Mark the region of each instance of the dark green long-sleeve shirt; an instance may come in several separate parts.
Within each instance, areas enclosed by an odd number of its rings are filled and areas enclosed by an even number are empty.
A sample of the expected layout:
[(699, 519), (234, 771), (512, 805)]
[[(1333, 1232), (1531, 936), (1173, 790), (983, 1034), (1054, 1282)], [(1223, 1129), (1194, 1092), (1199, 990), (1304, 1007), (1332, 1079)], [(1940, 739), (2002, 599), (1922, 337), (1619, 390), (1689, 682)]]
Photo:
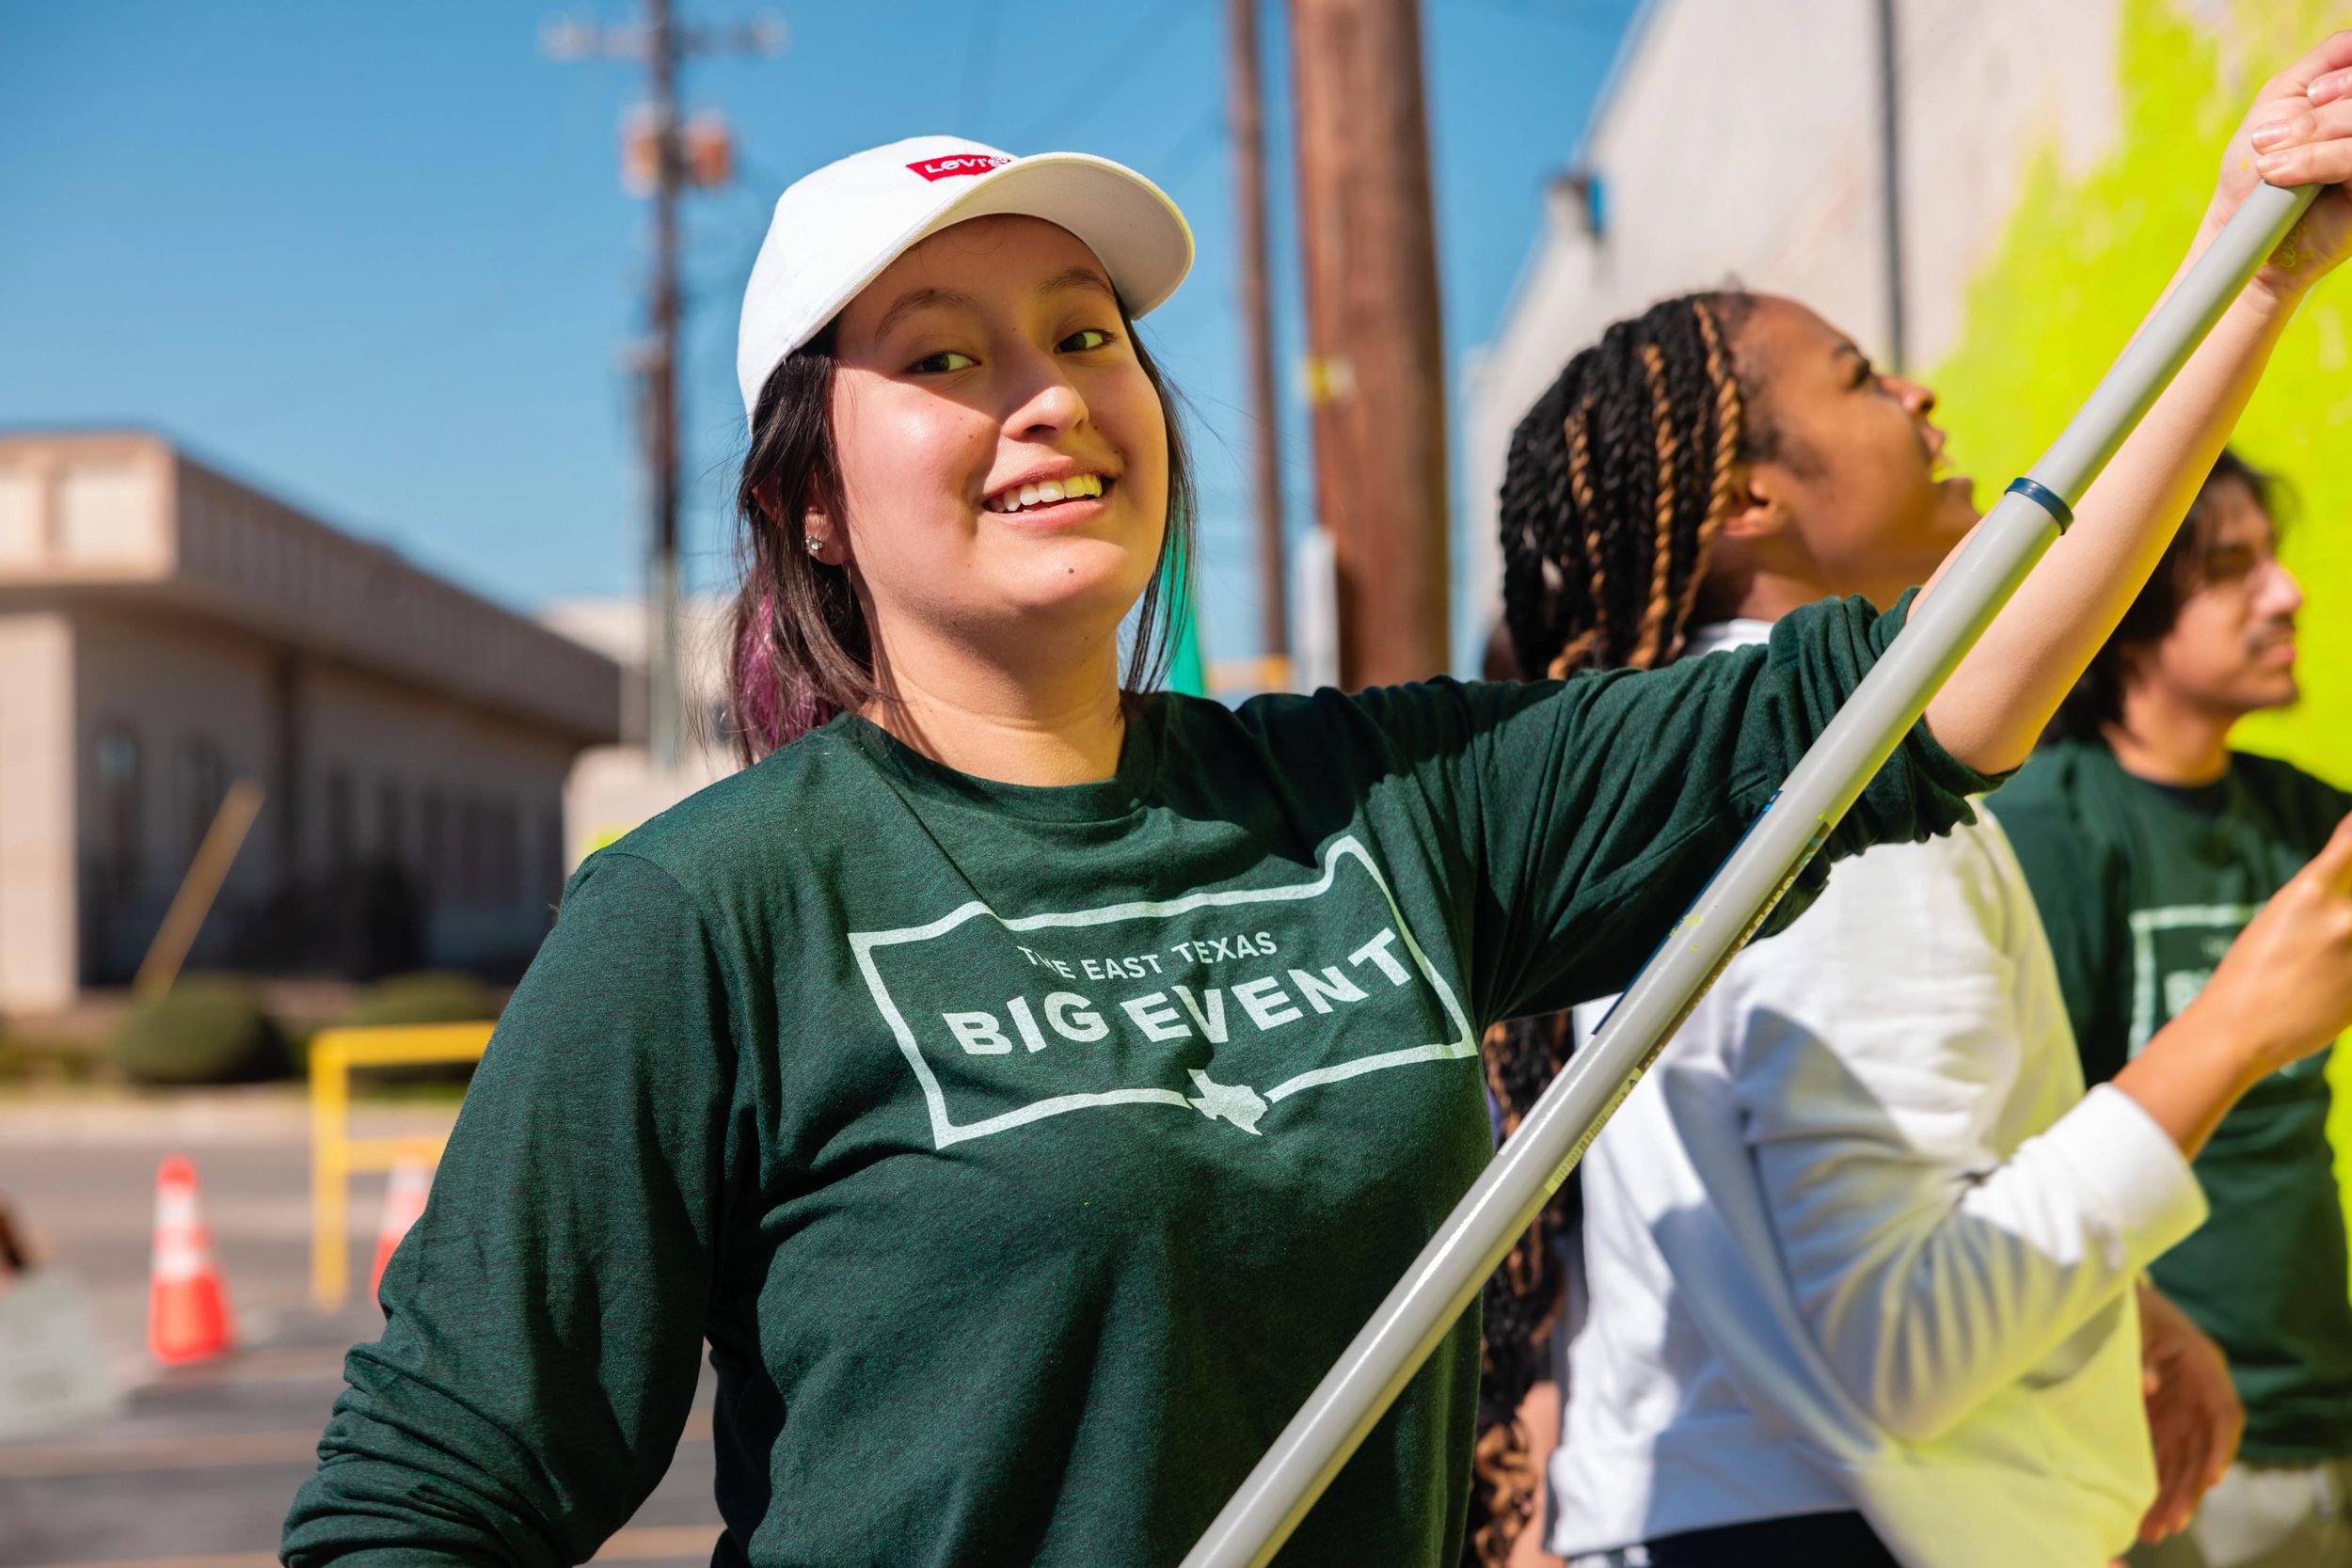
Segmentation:
[[(716, 1368), (720, 1561), (817, 1568), (1175, 1563), (1491, 1154), (1475, 1046), (1486, 1022), (1621, 989), (1900, 624), (1853, 600), (1788, 616), (1769, 646), (1665, 670), (1515, 687), (1425, 686), (1220, 705), (1160, 697), (1131, 721), (1116, 777), (1070, 788), (1010, 787), (952, 773), (847, 717), (668, 813), (582, 866), (469, 1091), (429, 1206), (383, 1280), (384, 1338), (361, 1347), (284, 1537), (287, 1561), (578, 1562), (629, 1516), (670, 1463), (707, 1338)], [(1446, 1341), (1300, 1528), (1281, 1563), (1437, 1568), (1459, 1552), (1479, 1362), (1474, 1313)], [(1833, 854), (1944, 831), (1984, 783), (1916, 731), (1832, 840)]]

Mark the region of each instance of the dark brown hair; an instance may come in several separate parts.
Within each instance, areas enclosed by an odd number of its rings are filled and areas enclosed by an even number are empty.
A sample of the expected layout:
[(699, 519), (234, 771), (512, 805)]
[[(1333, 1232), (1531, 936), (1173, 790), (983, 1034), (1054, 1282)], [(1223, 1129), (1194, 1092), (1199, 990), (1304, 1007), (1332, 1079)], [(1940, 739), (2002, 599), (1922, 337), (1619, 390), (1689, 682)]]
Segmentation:
[[(1574, 356), (1514, 432), (1500, 499), (1507, 648), (1490, 648), (1490, 668), (1512, 662), (1526, 678), (1669, 663), (1681, 647), (1715, 535), (1732, 511), (1735, 465), (1770, 455), (1771, 437), (1738, 369), (1733, 344), (1756, 300), (1733, 289), (1676, 297), (1609, 327), (1598, 343)], [(1484, 1290), (1485, 1338), (1466, 1560), (1500, 1568), (1531, 1521), (1542, 1479), (1516, 1420), (1518, 1405), (1546, 1371), (1548, 1341), (1565, 1305), (1567, 1259), (1581, 1213), (1581, 1185), (1571, 1178), (1515, 1245)], [(1568, 1014), (1499, 1023), (1482, 1039), (1482, 1059), (1500, 1132), (1507, 1136), (1566, 1062), (1575, 1043)]]
[(1677, 653), (1706, 570), (1708, 547), (1731, 509), (1734, 465), (1768, 454), (1768, 439), (1737, 368), (1731, 341), (1756, 302), (1747, 293), (1721, 291), (1677, 296), (1609, 327), (1598, 343), (1574, 356), (1514, 432), (1500, 499), (1505, 621), (1519, 668), (1530, 678), (1584, 669), (1663, 664)]
[[(748, 766), (844, 711), (855, 711), (878, 696), (868, 630), (848, 569), (818, 562), (804, 547), (803, 515), (813, 503), (839, 521), (848, 519), (832, 424), (832, 390), (836, 360), (834, 328), (831, 325), (778, 365), (762, 388), (737, 492), (742, 579), (731, 615), (727, 717), (737, 755)], [(1123, 300), (1118, 306), (1126, 337), (1160, 401), (1168, 437), (1168, 514), (1158, 561), (1136, 611), (1124, 685), (1131, 693), (1148, 692), (1166, 676), (1174, 635), (1189, 607), (1195, 488), (1174, 392), (1137, 335)]]
[(2220, 489), (2230, 483), (2243, 484), (2276, 528), (2284, 491), (2279, 480), (2224, 448), (2147, 581), (2064, 700), (2041, 738), (2044, 745), (2067, 739), (2104, 744), (2106, 726), (2121, 721), (2126, 658), (2130, 651), (2151, 647), (2169, 634), (2185, 601), (2206, 583)]

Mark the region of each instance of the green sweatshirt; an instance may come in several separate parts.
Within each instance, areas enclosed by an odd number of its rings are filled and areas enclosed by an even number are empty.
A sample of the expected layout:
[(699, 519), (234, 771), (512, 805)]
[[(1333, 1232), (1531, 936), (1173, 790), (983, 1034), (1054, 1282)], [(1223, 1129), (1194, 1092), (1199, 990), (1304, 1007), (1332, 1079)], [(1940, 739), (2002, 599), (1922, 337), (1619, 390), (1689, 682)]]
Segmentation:
[[(1187, 1549), (1492, 1153), (1475, 1043), (1488, 1022), (1621, 989), (1900, 625), (1854, 600), (1784, 618), (1769, 646), (1642, 673), (1522, 686), (1426, 685), (1221, 705), (1162, 696), (1136, 713), (1114, 779), (1066, 788), (1010, 787), (953, 773), (847, 717), (691, 800), (584, 864), (480, 1068), (424, 1214), (383, 1280), (384, 1338), (353, 1351), (321, 1459), (287, 1520), (286, 1561), (580, 1562), (629, 1516), (669, 1464), (709, 1342), (723, 1562), (817, 1568), (1173, 1564)], [(1302, 1525), (1281, 1564), (1434, 1568), (1456, 1560), (1470, 1477), (1480, 1340), (1474, 1312), (1451, 1335)], [(1832, 839), (1832, 854), (1946, 831), (1985, 784), (1916, 730)], [(1782, 918), (1821, 884), (1815, 866)]]
[[(2044, 920), (2089, 1082), (2108, 1080), (2196, 994), (2252, 913), (2317, 851), (2352, 804), (2352, 797), (2275, 759), (2234, 753), (2225, 778), (2201, 789), (2171, 788), (2131, 777), (2104, 745), (2066, 744), (2044, 749), (1993, 804), (2018, 854)], [(2249, 1418), (2240, 1451), (2256, 1463), (2302, 1464), (2352, 1453), (2352, 1301), (2344, 1219), (2325, 1125), (2330, 1105), (2324, 1052), (2265, 1079), (2230, 1112), (2192, 1165), (2211, 1206), (2206, 1224), (2153, 1265), (2151, 1275), (2224, 1350)]]

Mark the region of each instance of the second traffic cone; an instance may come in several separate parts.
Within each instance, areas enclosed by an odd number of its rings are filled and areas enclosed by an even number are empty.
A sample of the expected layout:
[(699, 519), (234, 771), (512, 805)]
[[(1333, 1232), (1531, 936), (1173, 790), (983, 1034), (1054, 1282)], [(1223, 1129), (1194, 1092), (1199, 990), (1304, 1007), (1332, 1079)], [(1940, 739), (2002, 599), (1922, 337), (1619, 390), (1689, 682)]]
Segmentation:
[(192, 1163), (183, 1155), (167, 1156), (159, 1166), (151, 1287), (149, 1347), (155, 1359), (168, 1365), (198, 1361), (232, 1349), (234, 1333), (224, 1286), (199, 1210), (197, 1175)]
[(370, 1285), (370, 1295), (377, 1294), (385, 1269), (401, 1241), (425, 1210), (433, 1170), (429, 1160), (420, 1153), (405, 1152), (396, 1159), (389, 1177)]

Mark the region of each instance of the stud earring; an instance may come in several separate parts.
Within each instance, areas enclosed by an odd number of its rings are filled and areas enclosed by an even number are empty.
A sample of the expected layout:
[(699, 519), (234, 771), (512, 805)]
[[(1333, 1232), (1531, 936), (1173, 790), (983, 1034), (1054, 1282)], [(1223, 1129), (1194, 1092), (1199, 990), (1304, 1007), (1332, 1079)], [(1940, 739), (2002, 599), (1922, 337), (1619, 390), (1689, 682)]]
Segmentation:
[(816, 556), (821, 553), (824, 542), (820, 536), (810, 535), (805, 538), (805, 546), (809, 555)]

